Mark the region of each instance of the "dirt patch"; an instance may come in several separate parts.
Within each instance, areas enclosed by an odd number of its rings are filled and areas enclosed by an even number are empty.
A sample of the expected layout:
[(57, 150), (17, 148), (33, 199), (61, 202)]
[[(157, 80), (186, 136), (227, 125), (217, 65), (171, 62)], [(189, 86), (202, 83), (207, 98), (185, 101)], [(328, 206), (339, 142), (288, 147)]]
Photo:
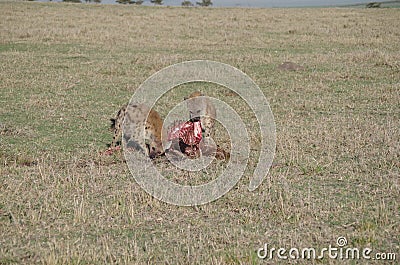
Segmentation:
[(288, 71), (301, 71), (305, 69), (304, 67), (298, 64), (291, 62), (285, 62), (283, 63), (277, 67), (279, 70)]

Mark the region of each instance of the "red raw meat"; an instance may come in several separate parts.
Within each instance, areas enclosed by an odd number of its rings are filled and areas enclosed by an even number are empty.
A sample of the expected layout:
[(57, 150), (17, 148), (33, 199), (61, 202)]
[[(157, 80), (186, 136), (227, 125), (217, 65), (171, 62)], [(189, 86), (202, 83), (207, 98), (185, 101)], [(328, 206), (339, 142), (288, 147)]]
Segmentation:
[(168, 134), (168, 140), (178, 139), (180, 140), (187, 145), (194, 146), (194, 145), (198, 145), (202, 139), (202, 128), (201, 123), (200, 121), (196, 122), (186, 121), (188, 122), (183, 122), (176, 125), (169, 129)]

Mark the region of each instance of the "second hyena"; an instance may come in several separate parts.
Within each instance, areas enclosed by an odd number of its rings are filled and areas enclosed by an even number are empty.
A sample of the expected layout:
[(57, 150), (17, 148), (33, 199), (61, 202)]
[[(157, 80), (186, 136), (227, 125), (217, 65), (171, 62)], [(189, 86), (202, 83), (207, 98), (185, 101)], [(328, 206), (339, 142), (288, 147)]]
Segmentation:
[(211, 101), (200, 92), (196, 91), (189, 95), (189, 97), (185, 98), (189, 112), (189, 118), (193, 121), (200, 119), (202, 127), (203, 133), (203, 137), (207, 138), (208, 137), (214, 137), (214, 127), (216, 116), (216, 111), (215, 107)]

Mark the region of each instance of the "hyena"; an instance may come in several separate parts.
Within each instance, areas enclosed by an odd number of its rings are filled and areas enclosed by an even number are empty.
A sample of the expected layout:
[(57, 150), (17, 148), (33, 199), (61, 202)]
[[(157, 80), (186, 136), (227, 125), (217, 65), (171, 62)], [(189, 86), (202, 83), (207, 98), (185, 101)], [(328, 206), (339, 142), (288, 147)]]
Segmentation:
[(200, 119), (202, 127), (203, 133), (203, 137), (207, 138), (208, 137), (214, 137), (214, 127), (216, 116), (216, 112), (215, 107), (211, 101), (207, 98), (200, 92), (196, 91), (189, 95), (190, 96), (184, 99), (187, 101), (187, 107), (189, 111), (189, 116), (192, 121), (195, 121)]
[[(113, 139), (111, 144), (111, 148), (116, 147), (122, 136), (123, 124), (125, 118), (125, 126), (124, 137), (128, 147), (132, 147), (136, 149), (143, 150), (150, 158), (154, 158), (163, 154), (164, 152), (161, 137), (163, 125), (163, 121), (157, 112), (143, 104), (125, 104), (119, 111), (115, 119), (111, 119), (112, 124), (111, 127), (113, 129), (114, 133)], [(144, 130), (144, 139), (143, 139), (141, 130)], [(149, 113), (148, 117), (145, 116)]]

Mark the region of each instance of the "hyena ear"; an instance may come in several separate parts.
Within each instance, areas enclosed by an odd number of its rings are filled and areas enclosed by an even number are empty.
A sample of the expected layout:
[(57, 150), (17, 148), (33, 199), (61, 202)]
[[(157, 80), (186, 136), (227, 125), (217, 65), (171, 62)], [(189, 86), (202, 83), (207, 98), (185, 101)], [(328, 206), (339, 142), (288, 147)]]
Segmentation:
[(111, 121), (111, 125), (110, 128), (113, 129), (115, 128), (116, 123), (116, 119), (115, 118), (111, 118), (110, 121)]

